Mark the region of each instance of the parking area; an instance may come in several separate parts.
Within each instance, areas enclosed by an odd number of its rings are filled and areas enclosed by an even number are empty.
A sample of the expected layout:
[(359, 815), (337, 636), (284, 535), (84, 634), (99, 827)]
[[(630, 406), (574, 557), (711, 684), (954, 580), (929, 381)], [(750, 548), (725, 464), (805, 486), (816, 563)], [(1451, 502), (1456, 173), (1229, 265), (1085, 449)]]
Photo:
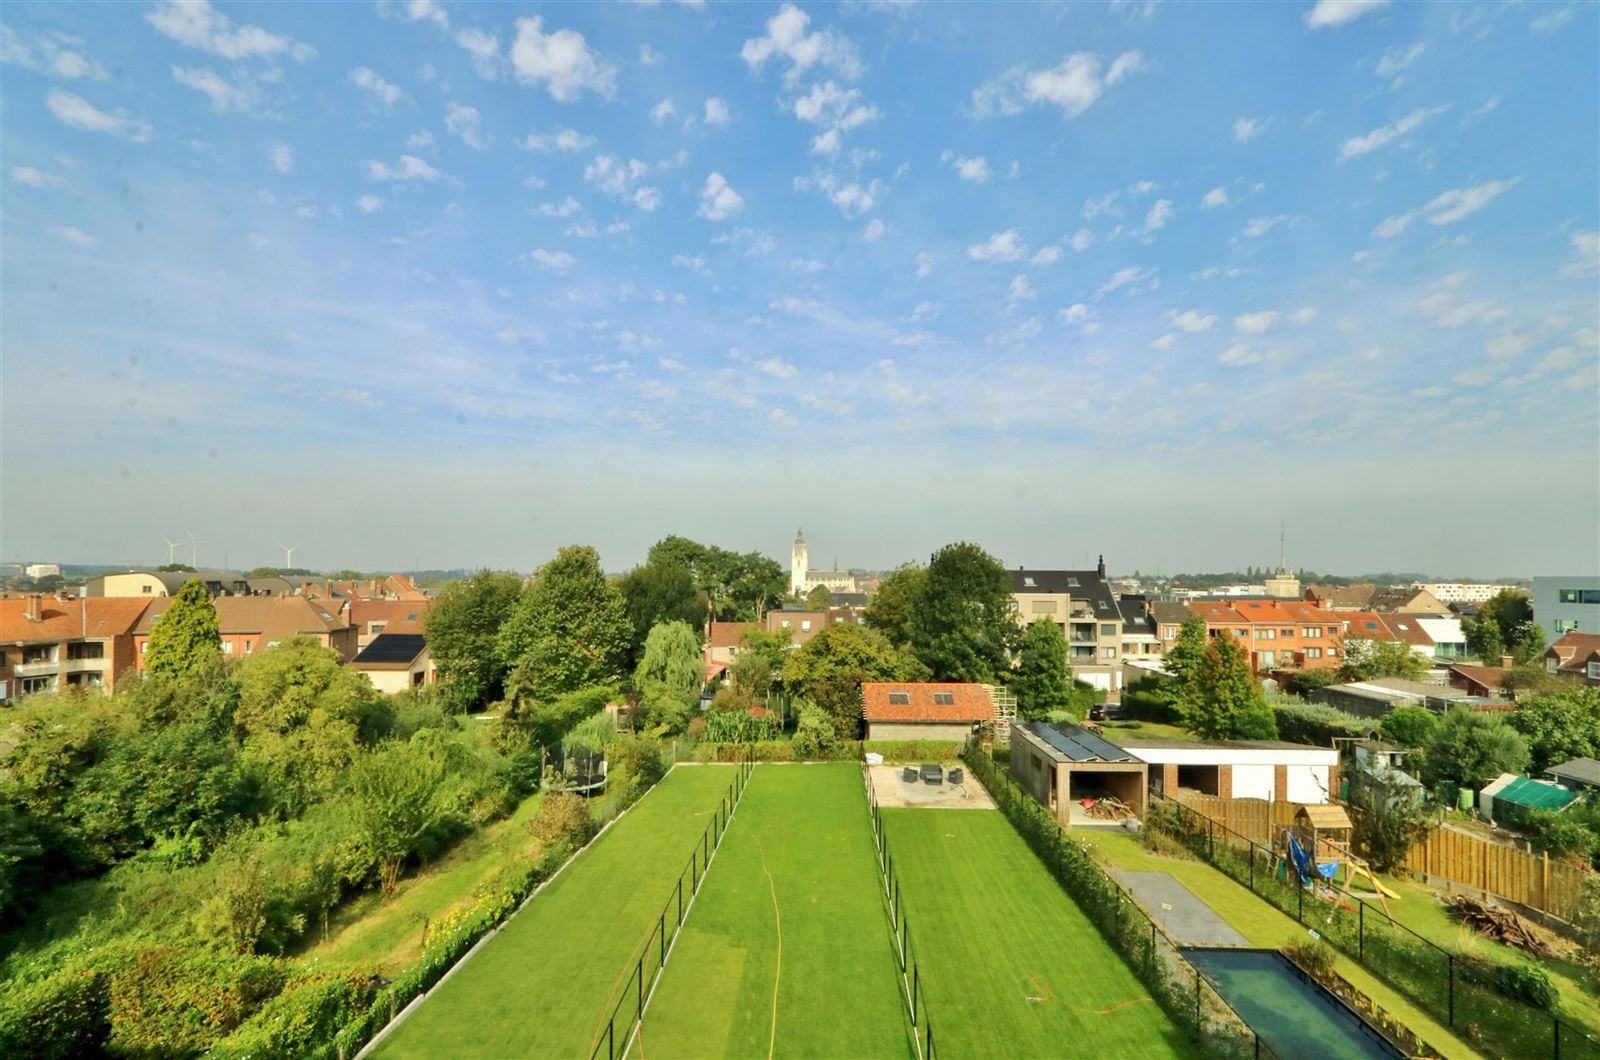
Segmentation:
[(867, 767), (879, 804), (884, 807), (945, 809), (993, 809), (995, 804), (985, 789), (969, 772), (964, 772), (960, 783), (951, 784), (947, 780), (936, 784), (919, 779), (912, 781), (904, 778), (903, 767), (878, 765)]

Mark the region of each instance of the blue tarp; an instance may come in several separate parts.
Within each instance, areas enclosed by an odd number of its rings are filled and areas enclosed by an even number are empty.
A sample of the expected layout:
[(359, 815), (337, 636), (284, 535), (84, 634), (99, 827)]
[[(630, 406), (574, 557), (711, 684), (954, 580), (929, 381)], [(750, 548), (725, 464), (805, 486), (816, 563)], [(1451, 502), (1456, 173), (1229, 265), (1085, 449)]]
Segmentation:
[(1330, 881), (1336, 877), (1340, 863), (1336, 861), (1320, 865), (1313, 865), (1309, 856), (1293, 834), (1288, 834), (1288, 840), (1290, 853), (1302, 880), (1308, 880), (1317, 874)]

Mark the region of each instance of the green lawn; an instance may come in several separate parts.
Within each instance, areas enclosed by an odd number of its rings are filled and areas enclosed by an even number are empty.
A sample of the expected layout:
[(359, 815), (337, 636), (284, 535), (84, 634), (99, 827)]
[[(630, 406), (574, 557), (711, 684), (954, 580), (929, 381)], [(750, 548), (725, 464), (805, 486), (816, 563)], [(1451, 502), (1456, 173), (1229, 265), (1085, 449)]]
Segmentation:
[(884, 826), (902, 889), (902, 900), (924, 978), (937, 1052), (952, 1057), (1006, 1056), (1193, 1056), (1198, 1055), (1136, 977), (998, 811), (883, 810)]
[(708, 879), (680, 935), (646, 1015), (638, 1057), (828, 1058), (909, 1057), (914, 1054), (878, 877), (860, 766), (841, 763), (822, 765), (760, 765), (756, 769)]
[[(685, 766), (676, 769), (507, 923), (503, 930), (433, 994), (376, 1052), (384, 1057), (588, 1057), (598, 1029), (603, 1026), (632, 956), (649, 934), (690, 853), (735, 776), (735, 766)], [(712, 878), (721, 867), (719, 854)]]
[[(1102, 859), (1123, 870), (1168, 872), (1256, 946), (1279, 948), (1290, 940), (1306, 938), (1306, 929), (1227, 875), (1204, 862), (1157, 856), (1145, 851), (1138, 837), (1121, 832), (1077, 830), (1073, 837), (1092, 847)], [(1447, 1058), (1475, 1058), (1482, 1054), (1350, 958), (1339, 953), (1335, 966), (1342, 976), (1417, 1033)]]

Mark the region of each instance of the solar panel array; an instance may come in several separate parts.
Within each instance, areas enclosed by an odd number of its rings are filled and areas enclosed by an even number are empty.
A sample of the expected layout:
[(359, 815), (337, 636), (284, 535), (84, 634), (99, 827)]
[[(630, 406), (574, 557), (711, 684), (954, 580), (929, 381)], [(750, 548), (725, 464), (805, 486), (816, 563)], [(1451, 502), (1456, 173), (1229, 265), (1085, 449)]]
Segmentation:
[(1076, 726), (1052, 726), (1042, 722), (1030, 722), (1025, 726), (1028, 731), (1074, 762), (1132, 762), (1137, 760), (1132, 754), (1099, 736)]

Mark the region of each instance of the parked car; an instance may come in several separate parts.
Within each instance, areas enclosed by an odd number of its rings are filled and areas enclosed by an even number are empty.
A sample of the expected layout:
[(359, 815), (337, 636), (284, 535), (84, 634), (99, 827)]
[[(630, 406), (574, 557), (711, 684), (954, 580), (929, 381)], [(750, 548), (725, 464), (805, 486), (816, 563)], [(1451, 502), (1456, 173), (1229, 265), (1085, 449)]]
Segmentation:
[(920, 771), (923, 782), (930, 784), (941, 784), (943, 780), (943, 769), (938, 763), (923, 763)]
[(1095, 704), (1090, 708), (1089, 719), (1094, 721), (1121, 720), (1125, 717), (1121, 704)]

